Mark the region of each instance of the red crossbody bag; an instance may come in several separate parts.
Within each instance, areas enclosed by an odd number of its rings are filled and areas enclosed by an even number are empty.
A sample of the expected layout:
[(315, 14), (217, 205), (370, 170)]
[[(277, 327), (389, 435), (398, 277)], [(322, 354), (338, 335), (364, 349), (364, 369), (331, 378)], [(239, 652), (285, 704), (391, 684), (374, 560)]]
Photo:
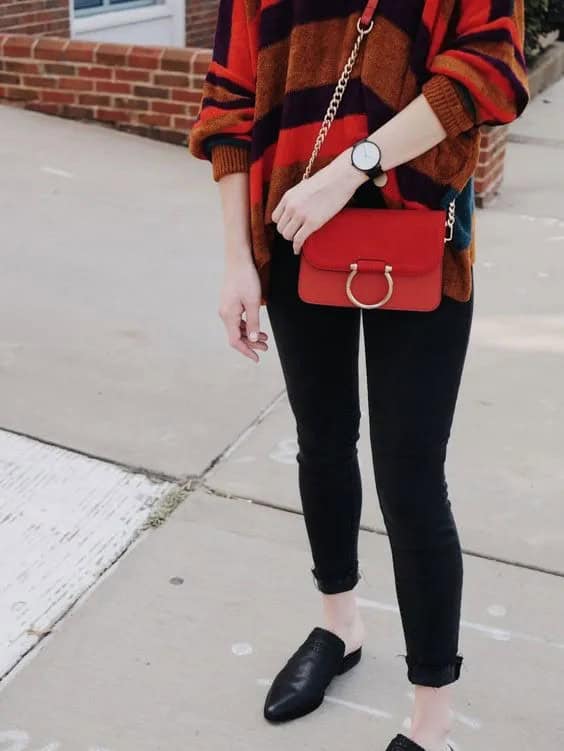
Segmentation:
[[(447, 210), (441, 209), (398, 209), (345, 207), (307, 238), (302, 245), (298, 281), (298, 296), (306, 302), (328, 305), (422, 311), (434, 310), (441, 301), (444, 242), (452, 238), (455, 208), (454, 199)], [(358, 35), (327, 110), (302, 180), (309, 178), (312, 166), (336, 113), (363, 39), (371, 31), (378, 0), (369, 0), (357, 23)], [(449, 231), (445, 237), (445, 225)]]

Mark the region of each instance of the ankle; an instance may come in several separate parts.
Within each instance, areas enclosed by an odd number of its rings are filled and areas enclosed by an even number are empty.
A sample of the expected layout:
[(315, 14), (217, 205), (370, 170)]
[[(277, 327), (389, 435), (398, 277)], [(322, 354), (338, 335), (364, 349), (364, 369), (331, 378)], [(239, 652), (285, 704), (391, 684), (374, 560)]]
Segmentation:
[(438, 717), (419, 718), (411, 722), (409, 733), (409, 737), (427, 751), (444, 751), (448, 748), (447, 743), (448, 738), (452, 730), (452, 723), (451, 718), (453, 713), (449, 711), (448, 716)]

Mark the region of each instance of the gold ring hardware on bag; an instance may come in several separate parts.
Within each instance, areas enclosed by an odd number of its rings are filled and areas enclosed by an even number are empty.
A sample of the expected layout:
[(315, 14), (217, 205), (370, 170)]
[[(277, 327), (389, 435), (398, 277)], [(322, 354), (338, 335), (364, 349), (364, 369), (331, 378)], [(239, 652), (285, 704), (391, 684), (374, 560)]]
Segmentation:
[(367, 309), (372, 309), (381, 307), (387, 303), (392, 297), (394, 286), (392, 275), (392, 265), (386, 265), (384, 271), (384, 275), (388, 283), (388, 290), (383, 299), (376, 303), (372, 304), (363, 303), (356, 298), (353, 293), (351, 288), (352, 282), (358, 271), (358, 266), (355, 262), (350, 264), (351, 271), (347, 278), (346, 287), (347, 295), (352, 302), (359, 307)]

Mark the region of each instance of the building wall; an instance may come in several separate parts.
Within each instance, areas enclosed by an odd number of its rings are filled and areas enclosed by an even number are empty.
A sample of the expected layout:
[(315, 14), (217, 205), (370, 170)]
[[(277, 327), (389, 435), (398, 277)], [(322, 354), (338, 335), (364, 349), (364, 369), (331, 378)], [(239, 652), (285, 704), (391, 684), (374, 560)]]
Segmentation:
[(37, 34), (55, 36), (70, 36), (70, 7), (69, 0), (0, 0), (0, 32), (12, 32), (26, 34)]
[(189, 48), (130, 45), (17, 35), (0, 34), (0, 99), (9, 104), (52, 115), (88, 121), (98, 121), (120, 129), (187, 146), (189, 133), (198, 111), (204, 77), (210, 60), (209, 51)]
[(219, 0), (186, 0), (186, 46), (193, 47), (200, 47), (209, 48), (213, 47), (213, 41), (217, 19), (219, 4)]

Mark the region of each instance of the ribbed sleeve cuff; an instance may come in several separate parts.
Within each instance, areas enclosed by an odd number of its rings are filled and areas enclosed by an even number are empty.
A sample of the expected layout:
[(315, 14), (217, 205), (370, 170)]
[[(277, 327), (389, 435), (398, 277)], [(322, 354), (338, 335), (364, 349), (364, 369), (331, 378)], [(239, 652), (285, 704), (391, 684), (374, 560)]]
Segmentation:
[(211, 149), (212, 158), (213, 178), (216, 182), (225, 175), (240, 172), (248, 172), (250, 168), (250, 149), (247, 147), (228, 144), (217, 144)]
[(461, 96), (453, 82), (448, 76), (441, 74), (433, 74), (422, 86), (422, 91), (444, 128), (448, 136), (456, 136), (460, 133), (471, 128), (475, 123), (470, 116)]

